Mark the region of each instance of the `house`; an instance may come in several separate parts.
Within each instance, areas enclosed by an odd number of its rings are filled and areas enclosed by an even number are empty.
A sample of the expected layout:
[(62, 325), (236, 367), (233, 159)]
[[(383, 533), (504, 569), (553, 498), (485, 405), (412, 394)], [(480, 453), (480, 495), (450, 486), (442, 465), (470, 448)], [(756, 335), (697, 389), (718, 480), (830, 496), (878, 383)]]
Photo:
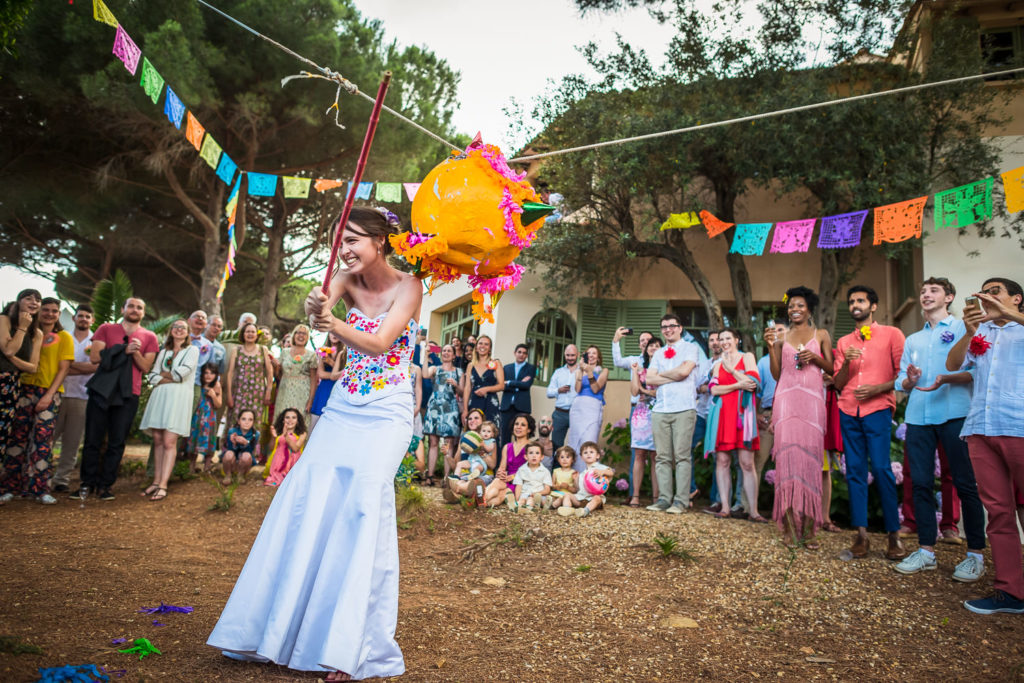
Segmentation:
[[(441, 286), (424, 299), (420, 320), (429, 330), (429, 338), (443, 344), (454, 335), (486, 334), (494, 340), (494, 356), (510, 363), (515, 345), (525, 341), (538, 371), (532, 394), (535, 416), (550, 411), (553, 401), (546, 398), (546, 381), (562, 362), (562, 351), (570, 342), (582, 347), (598, 344), (607, 366), (611, 364), (610, 340), (618, 325), (657, 332), (661, 315), (669, 311), (680, 315), (687, 330), (703, 343), (709, 328), (705, 310), (697, 293), (683, 273), (666, 262), (639, 258), (620, 295), (607, 299), (593, 298), (584, 290), (568, 293), (568, 306), (548, 307), (543, 280), (536, 272), (527, 272), (518, 288), (504, 296), (494, 312), (494, 322), (478, 326), (471, 316), (470, 288), (460, 283)], [(858, 247), (860, 267), (852, 281), (872, 285), (880, 294), (877, 319), (910, 332), (921, 327), (916, 298), (919, 284), (926, 275), (950, 276), (964, 292), (981, 283), (986, 275), (1001, 274), (1013, 277), (1022, 252), (1017, 237), (977, 238), (972, 231), (930, 231), (930, 211), (925, 218), (927, 238), (906, 260), (887, 260), (880, 250), (866, 243)], [(983, 29), (978, 44), (986, 47), (994, 65), (1024, 54), (1024, 6), (992, 2), (917, 2), (911, 10), (902, 29), (919, 35), (911, 54), (859, 55), (858, 59), (885, 59), (919, 69), (928, 61), (927, 13), (953, 7), (976, 13)], [(822, 265), (813, 248), (806, 254), (776, 254), (746, 258), (757, 317), (745, 325), (759, 331), (769, 315), (785, 313), (781, 298), (787, 287), (803, 283), (816, 289)], [(722, 303), (729, 325), (744, 326), (735, 319), (735, 305), (725, 257), (727, 247), (723, 239), (710, 240), (699, 226), (685, 231), (685, 241), (711, 280), (711, 285)], [(753, 188), (740, 199), (735, 213), (765, 221), (789, 220), (805, 216), (806, 197), (792, 195), (779, 198), (769, 189)], [(991, 131), (1004, 151), (1002, 171), (1024, 164), (1024, 120), (1015, 115), (1024, 103), (1019, 97), (1012, 102), (1009, 122), (1003, 129)], [(629, 376), (626, 370), (613, 369), (606, 393), (605, 423), (629, 415)], [(835, 337), (851, 331), (853, 326), (843, 303), (837, 305)], [(637, 352), (636, 335), (622, 340), (624, 355)], [(1016, 87), (1016, 82), (996, 81), (990, 87)], [(995, 225), (997, 236), (1004, 226)]]

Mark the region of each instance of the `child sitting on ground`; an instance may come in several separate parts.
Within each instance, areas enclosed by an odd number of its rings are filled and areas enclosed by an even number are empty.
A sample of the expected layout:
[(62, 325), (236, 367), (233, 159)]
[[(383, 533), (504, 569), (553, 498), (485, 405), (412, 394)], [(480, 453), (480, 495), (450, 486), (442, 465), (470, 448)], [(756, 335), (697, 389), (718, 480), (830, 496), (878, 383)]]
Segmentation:
[(561, 505), (557, 511), (559, 515), (584, 517), (605, 504), (605, 495), (596, 495), (588, 492), (584, 483), (584, 479), (589, 471), (596, 471), (600, 476), (609, 480), (614, 475), (614, 471), (609, 467), (598, 462), (600, 455), (599, 447), (595, 442), (590, 441), (583, 443), (580, 449), (580, 456), (586, 469), (579, 476), (579, 490), (575, 493), (568, 493), (562, 497)]
[(225, 439), (224, 448), (221, 459), (225, 476), (221, 483), (227, 487), (240, 472), (244, 481), (246, 474), (258, 458), (260, 432), (254, 428), (256, 416), (253, 410), (245, 409), (238, 416), (236, 425), (230, 428)]
[(576, 454), (573, 448), (569, 446), (562, 446), (555, 452), (555, 460), (558, 466), (552, 472), (551, 506), (557, 508), (561, 506), (561, 500), (566, 494), (575, 493), (579, 490), (578, 481), (579, 473), (574, 469)]
[(531, 512), (544, 506), (548, 503), (548, 495), (551, 491), (552, 480), (551, 473), (541, 463), (544, 456), (541, 444), (536, 441), (530, 441), (526, 447), (526, 463), (518, 469), (513, 479), (514, 497), (511, 492), (506, 495), (506, 503), (510, 509), (520, 512)]
[(485, 486), (493, 479), (493, 475), (488, 473), (485, 459), (491, 456), (495, 450), (497, 427), (492, 421), (486, 421), (481, 424), (478, 432), (470, 431), (463, 435), (460, 443), (460, 447), (467, 457), (458, 463), (453, 473), (454, 477), (462, 481), (466, 481), (477, 478), (483, 478)]

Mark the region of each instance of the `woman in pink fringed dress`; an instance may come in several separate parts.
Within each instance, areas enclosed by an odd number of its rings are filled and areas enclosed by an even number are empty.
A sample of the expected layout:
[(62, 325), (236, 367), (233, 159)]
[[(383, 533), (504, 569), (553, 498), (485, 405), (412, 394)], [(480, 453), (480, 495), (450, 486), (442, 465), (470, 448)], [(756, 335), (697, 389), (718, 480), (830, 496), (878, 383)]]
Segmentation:
[(822, 469), (826, 420), (824, 384), (822, 373), (832, 369), (832, 347), (829, 333), (814, 326), (813, 313), (818, 301), (817, 295), (805, 286), (787, 290), (786, 299), (790, 328), (783, 338), (778, 338), (773, 325), (764, 335), (770, 346), (771, 372), (778, 382), (773, 403), (774, 457), (776, 465), (774, 509), (773, 516), (783, 535), (784, 544), (792, 548), (802, 543), (807, 549), (817, 549), (816, 532), (823, 522), (822, 507)]

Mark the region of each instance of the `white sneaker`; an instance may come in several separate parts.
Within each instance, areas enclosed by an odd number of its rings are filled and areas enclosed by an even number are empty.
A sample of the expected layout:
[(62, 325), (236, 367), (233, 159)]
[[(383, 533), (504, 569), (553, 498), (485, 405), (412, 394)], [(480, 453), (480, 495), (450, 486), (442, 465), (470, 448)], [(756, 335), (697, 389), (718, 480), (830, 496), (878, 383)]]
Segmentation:
[(985, 568), (983, 560), (979, 560), (969, 554), (962, 562), (957, 565), (952, 576), (953, 580), (968, 583), (978, 581), (985, 573)]
[(911, 554), (899, 563), (893, 566), (894, 570), (902, 574), (909, 575), (917, 573), (921, 571), (935, 570), (938, 566), (934, 557), (929, 558), (923, 550), (919, 549)]
[(57, 499), (49, 494), (41, 494), (37, 499), (39, 503), (46, 505), (52, 505), (57, 503)]
[(0, 504), (5, 504), (9, 502), (14, 499), (14, 494), (10, 493), (6, 493), (0, 496)]
[(582, 507), (575, 510), (575, 515), (578, 517), (585, 517), (590, 515), (590, 509), (586, 507)]
[(575, 512), (573, 508), (565, 506), (560, 506), (557, 510), (557, 514), (560, 516), (567, 517), (575, 515)]
[(667, 513), (676, 515), (681, 514), (684, 512), (683, 508), (678, 505), (672, 505), (663, 511)]

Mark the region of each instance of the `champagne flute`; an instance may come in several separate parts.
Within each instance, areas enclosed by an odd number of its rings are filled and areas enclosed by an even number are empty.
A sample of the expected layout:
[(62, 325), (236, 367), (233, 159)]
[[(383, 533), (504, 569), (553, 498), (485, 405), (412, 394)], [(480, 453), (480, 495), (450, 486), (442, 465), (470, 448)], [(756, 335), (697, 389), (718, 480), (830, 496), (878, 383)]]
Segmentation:
[(83, 484), (79, 489), (80, 509), (84, 509), (86, 506), (86, 500), (88, 496), (89, 492), (89, 487)]

